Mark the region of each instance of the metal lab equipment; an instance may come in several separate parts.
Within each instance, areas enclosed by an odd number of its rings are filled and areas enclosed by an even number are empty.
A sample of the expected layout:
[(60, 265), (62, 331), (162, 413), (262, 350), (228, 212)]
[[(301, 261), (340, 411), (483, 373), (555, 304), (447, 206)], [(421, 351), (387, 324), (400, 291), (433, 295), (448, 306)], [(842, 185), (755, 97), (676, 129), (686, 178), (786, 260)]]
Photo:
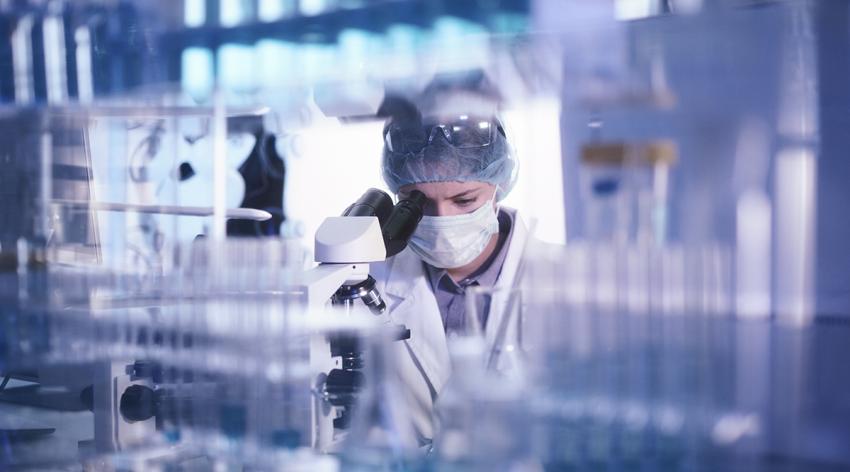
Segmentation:
[[(145, 107), (107, 106), (96, 108), (59, 107), (3, 110), (3, 189), (0, 247), (3, 262), (1, 295), (3, 310), (0, 367), (5, 379), (4, 405), (24, 404), (19, 410), (9, 405), (11, 417), (27, 421), (31, 407), (94, 413), (93, 443), (79, 447), (83, 457), (93, 452), (124, 450), (136, 444), (147, 443), (157, 430), (154, 417), (130, 409), (118, 416), (121, 404), (117, 395), (128, 389), (155, 388), (151, 375), (135, 372), (135, 361), (151, 358), (150, 346), (163, 345), (162, 320), (150, 318), (162, 308), (162, 277), (173, 277), (181, 243), (205, 232), (204, 220), (214, 215), (213, 206), (181, 201), (178, 155), (187, 156), (179, 146), (191, 146), (185, 138), (188, 122), (210, 121), (212, 110)], [(78, 456), (75, 445), (73, 452), (40, 457), (17, 453), (3, 459), (4, 464), (35, 464)], [(263, 211), (232, 209), (224, 217), (268, 218)], [(301, 269), (303, 256), (287, 260)], [(213, 191), (209, 182), (206, 201), (211, 202)]]
[[(556, 28), (563, 44), (562, 128), (567, 240), (591, 239), (585, 192), (583, 150), (600, 142), (639, 145), (662, 137), (675, 143), (679, 159), (668, 175), (667, 242), (702, 245), (716, 240), (735, 247), (762, 248), (739, 254), (738, 270), (747, 289), (741, 302), (756, 316), (778, 316), (791, 323), (810, 324), (817, 317), (844, 317), (850, 310), (844, 281), (849, 265), (834, 256), (850, 229), (840, 216), (848, 191), (837, 182), (845, 181), (849, 173), (841, 151), (846, 148), (843, 115), (837, 111), (849, 102), (843, 86), (849, 71), (836, 58), (846, 56), (846, 5), (836, 2), (791, 0), (775, 2), (707, 2), (691, 14), (676, 14), (629, 22), (615, 22), (610, 11), (594, 16), (595, 24), (587, 27), (565, 15), (544, 15), (548, 8), (557, 8), (559, 2), (541, 1), (539, 24)], [(599, 134), (587, 136), (587, 123), (599, 124)], [(594, 10), (612, 8), (614, 2), (600, 2)], [(607, 77), (612, 82), (596, 89), (582, 84), (604, 84)], [(570, 1), (573, 9), (588, 2)], [(596, 42), (579, 39), (600, 36)]]
[[(98, 108), (64, 107), (2, 110), (2, 146), (5, 163), (0, 174), (3, 180), (2, 225), (0, 240), (4, 252), (13, 252), (18, 240), (23, 239), (53, 263), (117, 267), (129, 265), (137, 270), (156, 271), (168, 266), (168, 250), (175, 242), (189, 240), (206, 231), (210, 224), (201, 218), (213, 216), (214, 192), (230, 192), (230, 218), (269, 219), (267, 212), (237, 208), (245, 188), (235, 166), (248, 156), (230, 155), (233, 165), (223, 170), (225, 186), (215, 189), (213, 181), (212, 137), (218, 131), (210, 128), (214, 110), (198, 108), (106, 105)], [(180, 169), (188, 162), (197, 169), (188, 178)], [(239, 115), (263, 113), (263, 108), (237, 111)]]
[(669, 183), (671, 168), (678, 158), (674, 142), (660, 140), (643, 143), (617, 143), (593, 142), (586, 144), (582, 150), (580, 176), (582, 200), (585, 206), (585, 225), (588, 239), (596, 242), (607, 241), (623, 244), (630, 243), (664, 245), (668, 231)]

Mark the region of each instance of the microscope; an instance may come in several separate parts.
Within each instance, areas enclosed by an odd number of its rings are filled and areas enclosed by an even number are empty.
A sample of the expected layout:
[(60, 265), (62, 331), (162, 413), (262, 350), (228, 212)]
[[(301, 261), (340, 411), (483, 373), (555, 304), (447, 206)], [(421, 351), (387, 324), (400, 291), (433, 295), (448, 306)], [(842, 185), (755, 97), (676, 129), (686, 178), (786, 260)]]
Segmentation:
[[(323, 308), (328, 301), (342, 311), (352, 311), (360, 299), (372, 314), (380, 315), (386, 311), (386, 305), (376, 287), (376, 281), (369, 273), (369, 263), (382, 261), (401, 252), (406, 246), (422, 217), (425, 194), (415, 191), (394, 205), (390, 196), (378, 189), (369, 189), (340, 216), (326, 218), (315, 234), (315, 261), (320, 264), (308, 273), (303, 287), (310, 308)], [(320, 373), (313, 388), (317, 395), (314, 422), (317, 426), (313, 439), (314, 447), (326, 451), (333, 441), (334, 431), (347, 428), (358, 391), (364, 384), (362, 349), (356, 336), (339, 335), (316, 340), (311, 347), (311, 365)], [(411, 333), (403, 326), (388, 326), (395, 340), (408, 339)]]
[[(326, 218), (315, 234), (315, 259), (317, 266), (303, 273), (300, 282), (294, 289), (309, 316), (321, 314), (332, 308), (330, 322), (333, 326), (335, 316), (361, 311), (364, 317), (383, 315), (387, 307), (376, 286), (376, 281), (370, 274), (370, 263), (380, 262), (403, 251), (421, 219), (425, 195), (416, 191), (395, 205), (389, 195), (380, 190), (369, 189), (340, 216)], [(359, 337), (344, 329), (332, 333), (318, 332), (309, 337), (310, 384), (305, 383), (304, 423), (292, 426), (298, 446), (309, 446), (321, 452), (331, 452), (347, 427), (360, 390), (365, 385), (363, 346)], [(176, 412), (174, 405), (182, 401), (156, 362), (137, 361), (131, 364), (114, 362), (112, 376), (102, 376), (106, 380), (118, 377), (127, 380), (116, 388), (96, 388), (88, 405), (99, 406), (108, 405), (109, 415), (96, 415), (104, 420), (97, 425), (107, 434), (99, 435), (112, 442), (97, 445), (99, 450), (121, 450), (148, 437), (157, 427), (157, 421)], [(379, 328), (391, 330), (390, 337), (396, 340), (408, 339), (411, 333), (405, 327), (386, 324)], [(180, 383), (204, 383), (200, 378), (185, 378)], [(213, 389), (194, 389), (193, 396), (202, 391), (214, 396)], [(98, 392), (112, 392), (111, 398), (98, 398)]]

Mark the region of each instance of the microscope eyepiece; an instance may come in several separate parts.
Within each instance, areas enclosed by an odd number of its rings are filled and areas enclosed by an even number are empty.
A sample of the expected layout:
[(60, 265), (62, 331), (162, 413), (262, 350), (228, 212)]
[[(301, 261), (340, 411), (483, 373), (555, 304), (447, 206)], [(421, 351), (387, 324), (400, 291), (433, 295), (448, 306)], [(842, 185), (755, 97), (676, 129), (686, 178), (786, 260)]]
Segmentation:
[(427, 198), (421, 191), (413, 190), (407, 198), (401, 200), (396, 204), (388, 218), (386, 224), (381, 225), (387, 254), (388, 258), (397, 254), (405, 248), (409, 240), (422, 218), (423, 214), (423, 207)]
[(393, 205), (392, 198), (386, 193), (378, 189), (370, 188), (353, 204), (346, 209), (342, 216), (376, 216), (382, 228), (385, 224), (393, 209)]
[(377, 216), (381, 228), (387, 257), (394, 256), (404, 249), (419, 223), (423, 215), (423, 207), (427, 198), (423, 193), (417, 190), (412, 191), (406, 198), (393, 205), (392, 198), (386, 193), (378, 189), (370, 188), (354, 203), (345, 210), (342, 216)]

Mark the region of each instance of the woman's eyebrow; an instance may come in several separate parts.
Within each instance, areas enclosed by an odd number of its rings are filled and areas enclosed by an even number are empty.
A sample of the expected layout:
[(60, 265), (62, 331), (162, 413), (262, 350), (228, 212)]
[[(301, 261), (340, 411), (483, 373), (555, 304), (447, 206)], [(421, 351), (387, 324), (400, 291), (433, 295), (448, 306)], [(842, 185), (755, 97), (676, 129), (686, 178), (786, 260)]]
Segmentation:
[(480, 189), (470, 189), (450, 197), (447, 198), (450, 199), (455, 199), (464, 197), (468, 196), (472, 193), (480, 191)]

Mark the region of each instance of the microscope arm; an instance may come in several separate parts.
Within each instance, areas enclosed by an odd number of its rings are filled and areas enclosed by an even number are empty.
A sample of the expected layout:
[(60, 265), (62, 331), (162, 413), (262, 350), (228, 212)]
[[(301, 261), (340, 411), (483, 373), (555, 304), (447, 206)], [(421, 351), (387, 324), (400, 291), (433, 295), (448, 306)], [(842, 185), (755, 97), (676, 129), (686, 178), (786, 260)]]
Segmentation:
[(352, 285), (363, 281), (369, 276), (369, 263), (323, 263), (306, 272), (303, 281), (302, 290), (306, 294), (308, 306), (324, 305), (342, 285)]

